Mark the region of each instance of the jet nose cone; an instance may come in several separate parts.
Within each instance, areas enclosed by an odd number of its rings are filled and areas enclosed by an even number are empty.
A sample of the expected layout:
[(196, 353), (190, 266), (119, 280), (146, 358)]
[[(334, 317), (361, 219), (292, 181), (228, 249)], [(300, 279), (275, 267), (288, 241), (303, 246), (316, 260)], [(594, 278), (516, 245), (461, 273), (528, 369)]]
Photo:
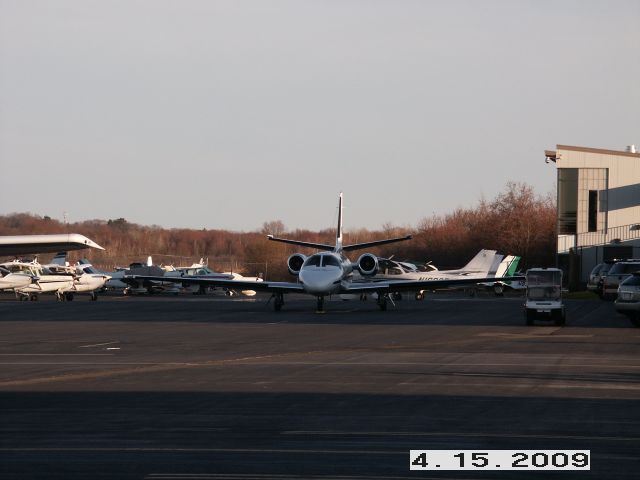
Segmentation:
[(331, 268), (329, 269), (314, 269), (302, 270), (299, 275), (299, 279), (303, 284), (305, 290), (309, 293), (322, 295), (332, 293), (339, 289), (342, 276), (341, 270)]

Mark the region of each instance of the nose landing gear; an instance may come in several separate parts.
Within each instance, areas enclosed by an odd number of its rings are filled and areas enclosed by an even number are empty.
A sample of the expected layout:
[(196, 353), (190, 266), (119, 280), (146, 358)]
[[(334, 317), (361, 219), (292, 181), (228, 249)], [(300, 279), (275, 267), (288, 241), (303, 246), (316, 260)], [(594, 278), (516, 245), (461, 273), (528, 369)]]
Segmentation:
[(324, 296), (317, 296), (317, 306), (316, 313), (324, 313)]

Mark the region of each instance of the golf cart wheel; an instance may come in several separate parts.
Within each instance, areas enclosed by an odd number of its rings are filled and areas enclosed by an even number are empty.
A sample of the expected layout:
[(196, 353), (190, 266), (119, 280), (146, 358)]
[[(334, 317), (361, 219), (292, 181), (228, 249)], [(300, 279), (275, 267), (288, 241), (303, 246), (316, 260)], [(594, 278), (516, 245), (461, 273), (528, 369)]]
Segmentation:
[(531, 326), (534, 324), (535, 312), (529, 310), (525, 310), (525, 316), (526, 324), (527, 326)]

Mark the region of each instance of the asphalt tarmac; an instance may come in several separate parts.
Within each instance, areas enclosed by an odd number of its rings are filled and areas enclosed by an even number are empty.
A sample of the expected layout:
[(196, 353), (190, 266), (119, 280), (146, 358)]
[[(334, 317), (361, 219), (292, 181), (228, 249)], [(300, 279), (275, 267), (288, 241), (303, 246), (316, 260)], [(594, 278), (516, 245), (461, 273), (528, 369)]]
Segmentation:
[[(38, 302), (17, 302), (7, 295), (0, 298), (0, 478), (294, 479), (427, 478), (486, 479), (491, 478), (546, 479), (594, 478), (637, 479), (640, 472), (640, 331), (615, 312), (611, 302), (568, 300), (567, 326), (562, 328), (547, 324), (525, 327), (521, 298), (467, 297), (461, 294), (434, 294), (421, 303), (407, 298), (383, 313), (371, 302), (327, 300), (325, 314), (315, 313), (315, 299), (302, 297), (288, 298), (282, 312), (274, 312), (263, 295), (251, 300), (216, 297), (101, 297), (97, 303), (79, 296), (72, 302), (56, 302), (47, 297)], [(590, 472), (499, 471), (417, 472), (408, 470), (411, 449), (494, 450), (502, 449), (591, 450)]]

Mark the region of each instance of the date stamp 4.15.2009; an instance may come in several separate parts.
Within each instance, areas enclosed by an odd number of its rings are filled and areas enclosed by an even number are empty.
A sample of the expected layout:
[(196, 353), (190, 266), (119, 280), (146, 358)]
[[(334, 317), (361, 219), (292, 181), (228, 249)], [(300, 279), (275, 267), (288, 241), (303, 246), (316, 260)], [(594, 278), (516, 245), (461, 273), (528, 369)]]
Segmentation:
[(514, 470), (590, 470), (590, 450), (454, 450), (411, 450), (409, 463), (411, 470)]

